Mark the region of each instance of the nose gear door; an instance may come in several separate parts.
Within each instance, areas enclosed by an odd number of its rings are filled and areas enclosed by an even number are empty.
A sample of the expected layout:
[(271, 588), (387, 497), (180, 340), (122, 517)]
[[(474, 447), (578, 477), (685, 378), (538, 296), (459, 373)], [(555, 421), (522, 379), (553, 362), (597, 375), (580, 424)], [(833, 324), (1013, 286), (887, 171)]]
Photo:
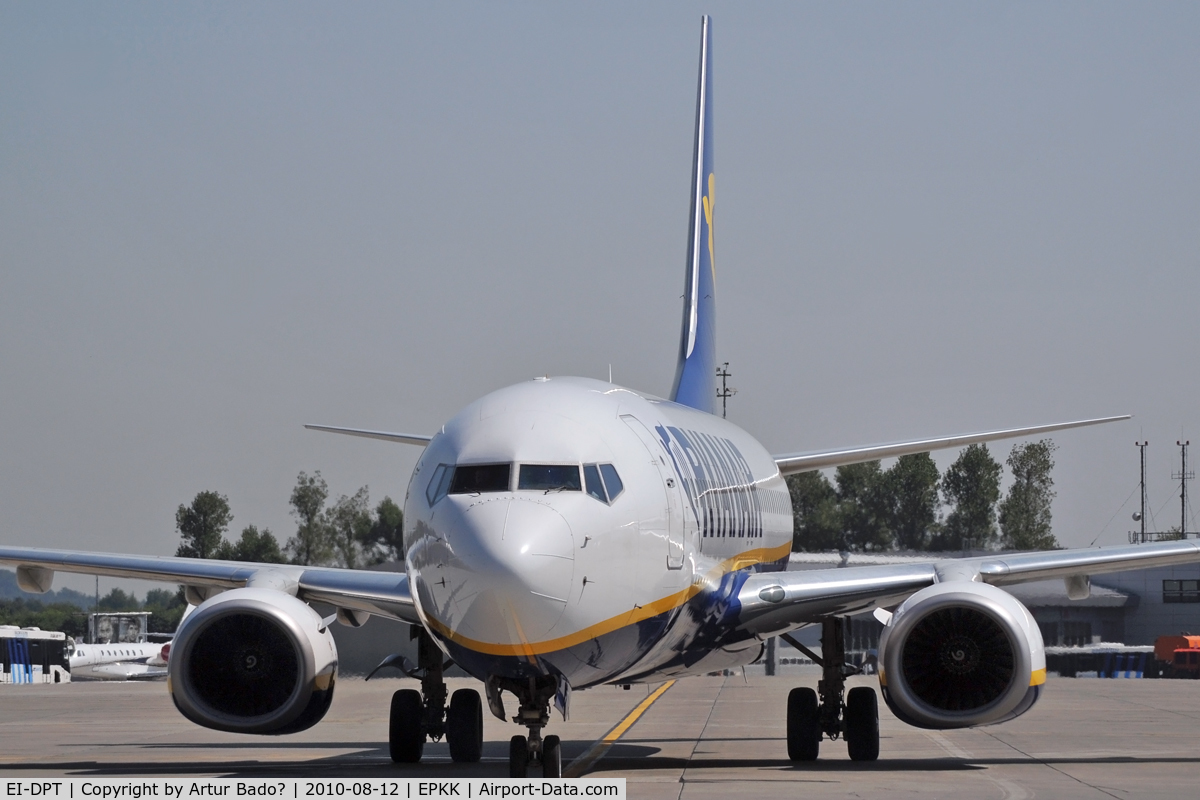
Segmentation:
[(666, 502), (666, 533), (668, 545), (667, 564), (669, 569), (682, 569), (684, 561), (684, 519), (678, 479), (661, 444), (652, 434), (645, 424), (632, 415), (622, 415), (621, 418), (638, 437), (646, 448), (662, 479)]

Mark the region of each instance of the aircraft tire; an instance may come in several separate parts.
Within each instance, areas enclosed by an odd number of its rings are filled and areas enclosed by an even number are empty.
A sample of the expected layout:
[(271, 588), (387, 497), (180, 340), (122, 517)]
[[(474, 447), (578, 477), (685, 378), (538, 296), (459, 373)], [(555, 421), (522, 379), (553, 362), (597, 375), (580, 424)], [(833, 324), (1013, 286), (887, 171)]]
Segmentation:
[(517, 735), (510, 738), (509, 761), (509, 778), (527, 778), (529, 756), (528, 749), (528, 743), (526, 737), (521, 735)]
[(871, 687), (857, 687), (849, 690), (845, 710), (845, 738), (850, 758), (855, 761), (876, 761), (879, 755), (879, 720), (877, 695)]
[(546, 737), (543, 741), (542, 755), (543, 773), (543, 778), (562, 778), (561, 742), (558, 736), (552, 735)]
[(463, 763), (473, 763), (480, 761), (483, 738), (483, 727), (482, 704), (478, 692), (471, 689), (459, 689), (453, 693), (447, 713), (446, 734), (452, 761)]
[(410, 689), (394, 692), (391, 703), (389, 725), (389, 749), (392, 760), (397, 763), (416, 763), (420, 761), (423, 751), (425, 736), (422, 726), (423, 704), (420, 692)]
[(819, 708), (816, 693), (812, 688), (793, 688), (788, 696), (787, 715), (787, 746), (789, 759), (795, 761), (814, 761), (818, 757), (821, 735)]

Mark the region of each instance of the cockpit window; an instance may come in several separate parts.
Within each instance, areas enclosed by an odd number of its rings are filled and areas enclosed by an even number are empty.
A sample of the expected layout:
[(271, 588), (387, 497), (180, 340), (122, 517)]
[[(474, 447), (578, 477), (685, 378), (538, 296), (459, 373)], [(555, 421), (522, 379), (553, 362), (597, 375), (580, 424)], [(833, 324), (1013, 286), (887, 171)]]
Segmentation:
[(449, 494), (467, 494), (509, 491), (511, 464), (492, 464), (490, 465), (460, 465), (454, 468), (453, 475), (449, 488)]
[(549, 465), (521, 464), (519, 474), (518, 489), (522, 490), (569, 491), (580, 491), (582, 487), (578, 465)]
[(600, 501), (610, 504), (623, 492), (623, 484), (612, 464), (584, 464), (584, 474), (588, 494)]
[(598, 466), (602, 474), (610, 503), (618, 497), (623, 491), (623, 484), (614, 466), (607, 463)]
[(450, 465), (441, 464), (436, 467), (426, 491), (426, 495), (429, 502), (430, 506), (434, 505), (446, 495), (451, 480), (455, 469)]
[(593, 464), (584, 464), (584, 474), (586, 490), (589, 495), (604, 503), (608, 502), (597, 465)]

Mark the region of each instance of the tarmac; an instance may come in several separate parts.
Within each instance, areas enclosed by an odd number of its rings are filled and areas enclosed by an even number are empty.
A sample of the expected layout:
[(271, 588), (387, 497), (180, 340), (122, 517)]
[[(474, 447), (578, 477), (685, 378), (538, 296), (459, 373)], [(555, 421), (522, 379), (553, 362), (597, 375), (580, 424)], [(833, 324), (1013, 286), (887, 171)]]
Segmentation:
[[(574, 694), (569, 722), (555, 713), (547, 732), (562, 737), (564, 766), (577, 772), (627, 778), (629, 798), (828, 797), (1112, 798), (1194, 796), (1200, 775), (1200, 681), (1049, 678), (1042, 700), (1025, 716), (1000, 726), (956, 731), (924, 731), (899, 723), (881, 702), (881, 760), (868, 764), (850, 762), (842, 741), (822, 741), (820, 761), (796, 765), (786, 759), (784, 714), (787, 692), (796, 685), (815, 685), (819, 673), (812, 668), (777, 677), (731, 675), (674, 681), (630, 726), (621, 727), (658, 686), (602, 687)], [(189, 723), (175, 710), (163, 683), (78, 682), (64, 685), (0, 686), (0, 777), (169, 775), (320, 778), (389, 777), (506, 777), (508, 738), (522, 730), (485, 713), (484, 758), (479, 764), (453, 764), (444, 742), (427, 744), (421, 765), (393, 765), (388, 757), (386, 739), (389, 698), (395, 689), (417, 685), (409, 679), (340, 680), (329, 715), (313, 729), (287, 737), (261, 737), (214, 732)], [(453, 679), (450, 688), (482, 687), (470, 679)], [(856, 677), (850, 685), (876, 685), (872, 677)]]

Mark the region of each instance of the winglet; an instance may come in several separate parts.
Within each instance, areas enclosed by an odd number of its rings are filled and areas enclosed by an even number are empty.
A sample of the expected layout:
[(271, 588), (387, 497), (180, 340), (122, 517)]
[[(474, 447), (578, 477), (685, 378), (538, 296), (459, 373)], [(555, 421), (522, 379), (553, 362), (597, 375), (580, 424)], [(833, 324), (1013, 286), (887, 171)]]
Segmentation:
[(671, 397), (673, 401), (713, 414), (716, 408), (715, 300), (714, 217), (715, 195), (715, 178), (713, 166), (713, 133), (711, 63), (711, 18), (705, 15), (702, 19), (702, 33), (696, 119), (696, 131), (691, 192), (687, 267), (679, 361)]

